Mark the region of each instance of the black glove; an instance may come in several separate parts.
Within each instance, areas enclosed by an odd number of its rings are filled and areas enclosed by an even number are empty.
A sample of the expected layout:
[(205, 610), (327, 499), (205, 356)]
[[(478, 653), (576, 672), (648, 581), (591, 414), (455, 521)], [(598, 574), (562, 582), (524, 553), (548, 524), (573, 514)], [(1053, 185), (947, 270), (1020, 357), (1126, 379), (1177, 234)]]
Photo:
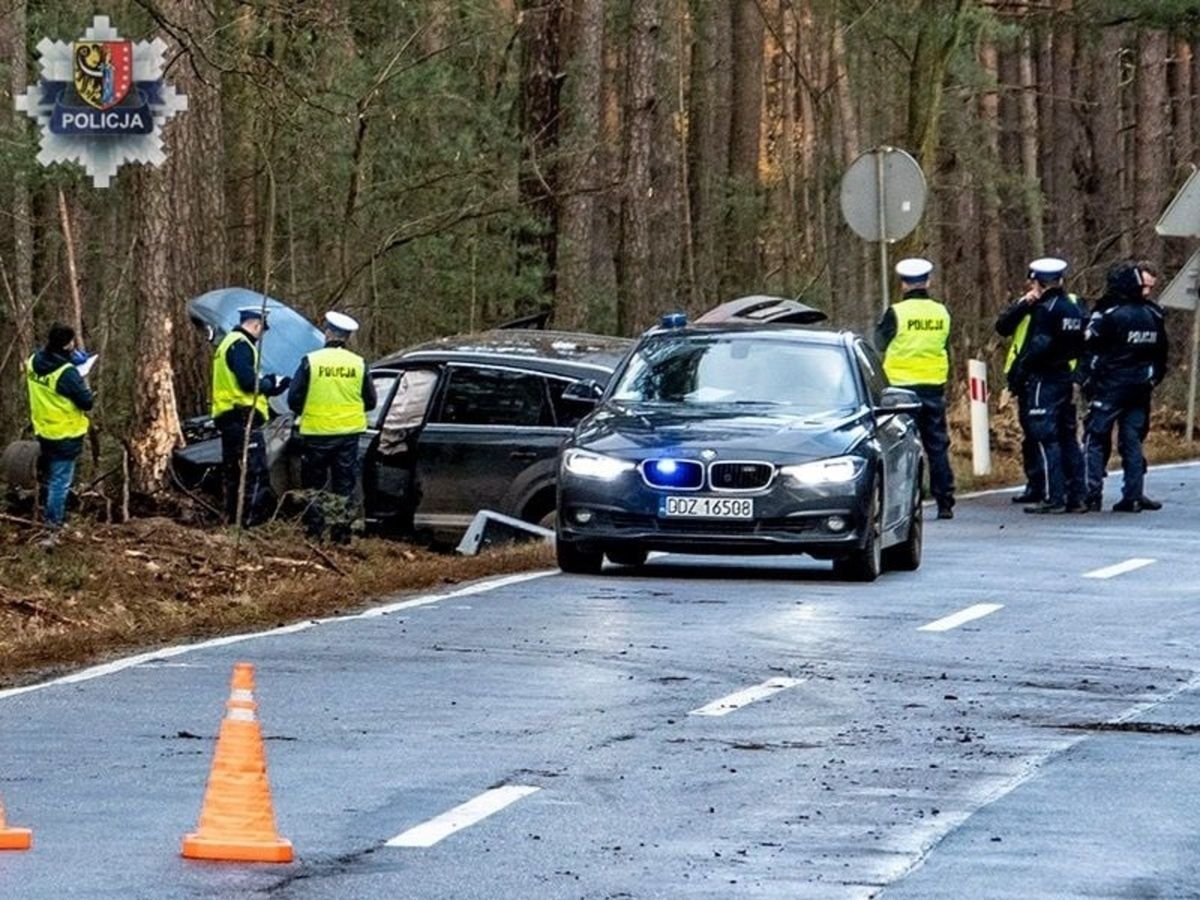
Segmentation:
[(272, 376), (276, 379), (274, 391), (275, 395), (281, 394), (287, 391), (291, 383), (291, 379), (288, 375), (281, 378), (278, 376)]

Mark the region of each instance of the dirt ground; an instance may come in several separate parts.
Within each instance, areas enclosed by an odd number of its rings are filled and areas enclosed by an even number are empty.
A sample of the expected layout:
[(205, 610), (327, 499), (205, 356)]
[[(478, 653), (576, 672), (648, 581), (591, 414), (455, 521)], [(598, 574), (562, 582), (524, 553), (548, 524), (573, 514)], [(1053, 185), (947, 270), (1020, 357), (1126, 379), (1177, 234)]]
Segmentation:
[(513, 548), (472, 557), (447, 556), (384, 539), (363, 539), (348, 548), (311, 548), (293, 526), (277, 524), (238, 537), (232, 530), (191, 528), (164, 518), (137, 519), (120, 526), (94, 524), (78, 518), (69, 525), (61, 545), (51, 553), (38, 548), (39, 528), (13, 523), (0, 524), (0, 684), (12, 685), (122, 651), (259, 628), (354, 609), (373, 599), (499, 574), (551, 566), (554, 554), (543, 545)]

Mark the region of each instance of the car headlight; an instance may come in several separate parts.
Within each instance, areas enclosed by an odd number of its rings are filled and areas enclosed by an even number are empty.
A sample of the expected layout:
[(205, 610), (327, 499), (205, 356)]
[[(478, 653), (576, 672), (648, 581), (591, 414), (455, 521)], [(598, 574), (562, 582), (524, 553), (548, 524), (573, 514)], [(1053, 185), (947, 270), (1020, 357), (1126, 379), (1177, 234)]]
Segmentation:
[(865, 458), (854, 456), (842, 456), (803, 464), (784, 466), (780, 470), (783, 475), (800, 484), (809, 486), (851, 482), (864, 470), (866, 462)]
[(571, 449), (564, 452), (563, 465), (566, 471), (576, 476), (611, 481), (623, 474), (635, 470), (635, 464), (630, 461), (578, 449)]

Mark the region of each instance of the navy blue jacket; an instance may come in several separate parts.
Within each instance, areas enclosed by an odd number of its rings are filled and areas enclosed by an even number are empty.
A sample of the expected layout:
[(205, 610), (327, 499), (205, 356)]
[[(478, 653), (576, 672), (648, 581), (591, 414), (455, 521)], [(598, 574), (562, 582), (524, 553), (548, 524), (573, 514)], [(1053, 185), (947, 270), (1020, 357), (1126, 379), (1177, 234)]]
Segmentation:
[(1119, 297), (1113, 302), (1100, 301), (1089, 320), (1086, 332), (1087, 370), (1086, 377), (1092, 390), (1096, 392), (1142, 385), (1157, 385), (1165, 377), (1168, 350), (1163, 311), (1157, 304), (1134, 297)]
[[(56, 392), (67, 398), (82, 411), (86, 412), (92, 410), (94, 403), (94, 396), (75, 366), (71, 365), (59, 378), (56, 387)], [(83, 437), (58, 440), (38, 438), (44, 453), (55, 458), (73, 458), (81, 452), (83, 444)], [(45, 376), (71, 361), (67, 354), (51, 351), (47, 348), (34, 353), (32, 366), (36, 375)]]
[[(233, 374), (241, 390), (251, 394), (255, 393), (255, 360), (252, 346), (257, 344), (256, 337), (238, 326), (235, 330), (241, 332), (251, 342), (236, 341), (226, 349), (225, 362)], [(286, 385), (281, 386), (278, 377), (273, 374), (259, 375), (257, 393), (267, 397), (278, 395), (286, 389)], [(238, 421), (243, 421), (246, 412), (235, 409), (218, 416), (215, 421), (218, 426), (224, 421), (231, 421), (236, 417)], [(254, 419), (257, 424), (261, 417), (256, 413)]]
[[(303, 413), (311, 377), (309, 361), (307, 355), (302, 358), (298, 368), (292, 379), (288, 390), (287, 401), (289, 407), (297, 416)], [(364, 374), (361, 393), (365, 411), (370, 412), (377, 405), (377, 398), (372, 378), (367, 370)], [(345, 347), (345, 341), (326, 341), (326, 347)]]
[(1025, 343), (1013, 367), (1020, 366), (1020, 376), (1042, 380), (1072, 380), (1071, 361), (1082, 356), (1084, 335), (1084, 317), (1079, 305), (1060, 286), (1047, 290), (1031, 308), (1029, 325)]

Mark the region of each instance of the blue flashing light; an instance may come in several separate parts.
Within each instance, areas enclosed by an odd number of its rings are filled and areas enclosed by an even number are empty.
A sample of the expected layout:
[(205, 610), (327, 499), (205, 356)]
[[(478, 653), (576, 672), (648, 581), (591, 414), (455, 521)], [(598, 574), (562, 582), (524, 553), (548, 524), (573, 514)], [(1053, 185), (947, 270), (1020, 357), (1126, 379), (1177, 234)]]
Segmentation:
[(644, 465), (644, 474), (647, 482), (652, 486), (662, 488), (697, 489), (703, 485), (703, 468), (700, 463), (688, 460), (681, 461), (673, 459), (656, 459), (647, 461)]
[(681, 328), (686, 326), (688, 322), (687, 314), (683, 312), (672, 312), (664, 315), (661, 320), (661, 326), (665, 328)]

